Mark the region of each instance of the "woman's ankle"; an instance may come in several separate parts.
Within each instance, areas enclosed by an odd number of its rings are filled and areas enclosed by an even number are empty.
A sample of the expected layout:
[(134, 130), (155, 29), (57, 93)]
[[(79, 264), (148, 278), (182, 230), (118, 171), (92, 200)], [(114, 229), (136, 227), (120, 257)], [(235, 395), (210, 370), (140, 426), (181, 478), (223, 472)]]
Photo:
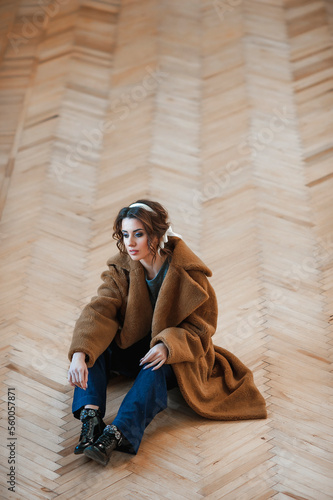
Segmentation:
[(87, 406), (86, 404), (84, 408), (87, 409), (95, 409), (95, 410), (99, 409), (99, 406), (93, 405), (88, 404)]

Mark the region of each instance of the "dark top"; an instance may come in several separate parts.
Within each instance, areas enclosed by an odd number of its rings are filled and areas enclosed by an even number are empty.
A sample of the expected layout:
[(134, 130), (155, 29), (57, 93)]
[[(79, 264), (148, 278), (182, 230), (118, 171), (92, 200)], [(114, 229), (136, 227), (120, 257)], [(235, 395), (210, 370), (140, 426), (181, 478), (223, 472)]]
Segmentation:
[(152, 304), (153, 308), (154, 309), (157, 299), (159, 291), (168, 270), (169, 266), (169, 261), (168, 257), (167, 257), (160, 269), (158, 273), (154, 278), (150, 280), (146, 278), (146, 282), (148, 287), (150, 299)]

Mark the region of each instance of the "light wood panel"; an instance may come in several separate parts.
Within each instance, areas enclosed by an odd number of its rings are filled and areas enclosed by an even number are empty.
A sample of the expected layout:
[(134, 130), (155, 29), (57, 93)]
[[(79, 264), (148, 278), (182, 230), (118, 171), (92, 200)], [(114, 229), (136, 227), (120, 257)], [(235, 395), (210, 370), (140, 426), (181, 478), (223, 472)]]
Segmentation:
[[(188, 499), (231, 500), (290, 499), (325, 500), (333, 498), (332, 461), (332, 253), (333, 232), (332, 103), (332, 10), (330, 2), (322, 0), (274, 1), (122, 1), (56, 0), (45, 6), (24, 0), (1, 3), (0, 47), (1, 181), (1, 304), (3, 312), (1, 374), (2, 428), (0, 497), (20, 499)], [(108, 257), (117, 250), (111, 238), (113, 220), (119, 208), (143, 196), (158, 200), (168, 208), (173, 227), (213, 271), (212, 283), (218, 296), (220, 315), (214, 342), (230, 350), (252, 369), (258, 386), (266, 398), (269, 414), (267, 421), (213, 422), (201, 418), (186, 406), (177, 389), (170, 392), (169, 407), (149, 425), (137, 456), (115, 453), (106, 469), (73, 452), (81, 427), (71, 414), (72, 389), (67, 384), (67, 351), (75, 321), (83, 305), (94, 295)], [(7, 490), (7, 387), (16, 388), (17, 485), (14, 495)], [(108, 388), (107, 423), (111, 422), (131, 382), (118, 377)]]

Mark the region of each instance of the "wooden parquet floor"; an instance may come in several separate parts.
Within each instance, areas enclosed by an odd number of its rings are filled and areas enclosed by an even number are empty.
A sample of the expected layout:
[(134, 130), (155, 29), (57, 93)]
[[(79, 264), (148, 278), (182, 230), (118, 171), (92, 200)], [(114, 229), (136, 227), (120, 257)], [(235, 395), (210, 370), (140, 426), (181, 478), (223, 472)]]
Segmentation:
[[(333, 4), (331, 0), (140, 0), (53, 0), (49, 1), (3, 0), (0, 4), (0, 104), (1, 319), (1, 499), (44, 500), (48, 499), (207, 500), (333, 500), (332, 344), (333, 302)], [(170, 393), (170, 406), (150, 423), (137, 456), (115, 453), (106, 469), (73, 452), (81, 426), (71, 415), (72, 388), (67, 383), (67, 352), (74, 323), (83, 305), (94, 295), (108, 257), (116, 251), (111, 236), (113, 219), (119, 209), (142, 196), (158, 200), (168, 208), (173, 227), (214, 272), (211, 280), (219, 300), (219, 323), (214, 342), (229, 349), (253, 370), (256, 382), (266, 399), (269, 415), (266, 421), (214, 422), (203, 419), (187, 408), (176, 389)], [(125, 378), (110, 382), (106, 422), (111, 422), (130, 383)], [(8, 430), (8, 402), (15, 402), (15, 427), (13, 437)], [(10, 473), (15, 474), (15, 492), (10, 492)], [(14, 469), (10, 469), (9, 458), (14, 458)]]

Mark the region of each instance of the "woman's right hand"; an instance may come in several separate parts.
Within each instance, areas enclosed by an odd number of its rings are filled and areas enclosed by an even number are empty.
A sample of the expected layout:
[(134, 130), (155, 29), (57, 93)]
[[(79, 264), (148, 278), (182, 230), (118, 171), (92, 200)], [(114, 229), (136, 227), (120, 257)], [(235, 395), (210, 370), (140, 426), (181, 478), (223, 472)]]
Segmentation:
[(71, 363), (69, 368), (68, 375), (68, 381), (72, 386), (76, 386), (85, 390), (87, 388), (88, 376), (88, 370), (87, 365), (85, 361), (85, 353), (77, 352), (73, 354)]

